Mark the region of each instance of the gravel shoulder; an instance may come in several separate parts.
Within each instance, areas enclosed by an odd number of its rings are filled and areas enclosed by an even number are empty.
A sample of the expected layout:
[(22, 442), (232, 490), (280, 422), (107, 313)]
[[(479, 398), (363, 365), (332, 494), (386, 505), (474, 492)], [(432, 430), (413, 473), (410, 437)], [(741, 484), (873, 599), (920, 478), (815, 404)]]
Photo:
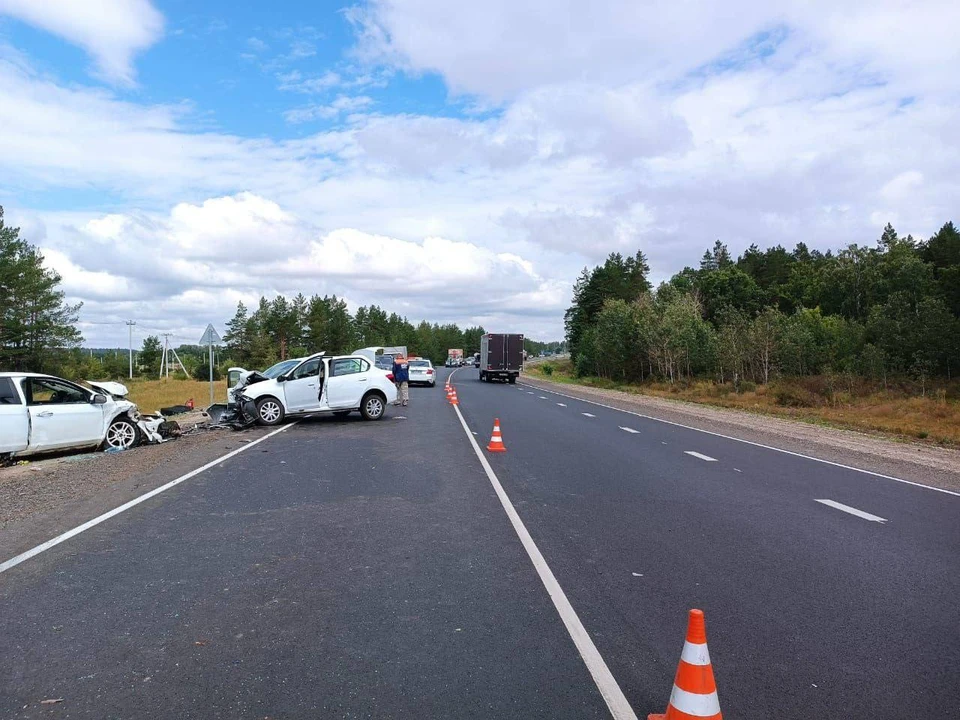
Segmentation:
[(524, 376), (522, 382), (531, 386), (606, 405), (650, 417), (818, 458), (942, 489), (960, 491), (960, 451), (892, 440), (874, 435), (744, 412), (655, 397), (574, 385)]
[(40, 460), (0, 469), (0, 561), (6, 560), (244, 445), (269, 432), (267, 428), (254, 428), (240, 433), (224, 429), (205, 430), (157, 445), (144, 446), (121, 453), (111, 454), (93, 452)]

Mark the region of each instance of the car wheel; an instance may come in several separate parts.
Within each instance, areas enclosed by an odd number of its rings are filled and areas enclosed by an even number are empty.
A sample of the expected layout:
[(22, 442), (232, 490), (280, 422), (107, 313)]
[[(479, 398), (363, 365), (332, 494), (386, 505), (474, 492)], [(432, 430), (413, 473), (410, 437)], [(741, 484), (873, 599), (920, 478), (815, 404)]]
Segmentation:
[(386, 400), (380, 393), (371, 393), (364, 397), (360, 410), (362, 417), (366, 420), (378, 420), (382, 418), (384, 414), (386, 406)]
[(138, 427), (128, 419), (119, 418), (109, 425), (103, 445), (105, 449), (126, 450), (136, 446), (140, 440), (140, 432)]
[(257, 401), (257, 416), (259, 424), (270, 426), (279, 424), (284, 419), (284, 410), (280, 401), (275, 398), (268, 396)]
[(341, 419), (345, 418), (349, 416), (351, 411), (339, 411), (334, 413), (334, 417)]

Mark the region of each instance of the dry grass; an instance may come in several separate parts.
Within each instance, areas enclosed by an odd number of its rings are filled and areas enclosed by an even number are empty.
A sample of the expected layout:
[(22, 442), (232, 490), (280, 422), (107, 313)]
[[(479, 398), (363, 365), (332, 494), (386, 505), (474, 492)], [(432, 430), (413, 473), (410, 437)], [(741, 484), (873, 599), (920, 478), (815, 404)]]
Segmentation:
[(895, 436), (945, 445), (960, 445), (960, 403), (955, 398), (957, 393), (942, 388), (919, 397), (909, 386), (896, 386), (886, 390), (863, 386), (859, 381), (837, 382), (836, 378), (803, 378), (778, 381), (767, 386), (746, 384), (746, 391), (737, 394), (732, 386), (703, 381), (671, 385), (667, 383), (621, 384), (598, 378), (574, 378), (569, 362), (553, 362), (554, 372), (549, 378), (543, 371), (543, 365), (528, 366), (526, 370), (531, 375), (558, 382), (618, 390), (736, 409), (852, 429), (878, 432)]
[[(185, 404), (192, 397), (197, 407), (207, 407), (209, 403), (209, 382), (203, 381), (170, 378), (162, 380), (123, 379), (122, 381), (130, 390), (129, 399), (137, 404), (143, 412), (156, 412), (159, 408)], [(215, 402), (226, 402), (226, 380), (215, 382)]]

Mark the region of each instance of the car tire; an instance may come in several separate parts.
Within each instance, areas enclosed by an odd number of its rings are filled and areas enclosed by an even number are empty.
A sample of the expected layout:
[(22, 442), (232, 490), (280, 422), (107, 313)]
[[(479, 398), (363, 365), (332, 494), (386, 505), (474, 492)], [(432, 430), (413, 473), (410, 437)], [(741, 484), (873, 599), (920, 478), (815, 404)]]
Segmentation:
[(103, 449), (113, 449), (126, 450), (138, 445), (141, 439), (140, 431), (136, 424), (130, 420), (122, 417), (114, 420), (107, 429), (106, 435), (102, 444)]
[(363, 397), (360, 408), (360, 413), (364, 420), (373, 421), (382, 419), (385, 413), (386, 407), (386, 398), (381, 392), (370, 392)]
[(282, 403), (277, 399), (271, 396), (267, 396), (258, 400), (256, 404), (257, 412), (257, 422), (262, 425), (269, 426), (278, 425), (283, 421), (285, 414)]

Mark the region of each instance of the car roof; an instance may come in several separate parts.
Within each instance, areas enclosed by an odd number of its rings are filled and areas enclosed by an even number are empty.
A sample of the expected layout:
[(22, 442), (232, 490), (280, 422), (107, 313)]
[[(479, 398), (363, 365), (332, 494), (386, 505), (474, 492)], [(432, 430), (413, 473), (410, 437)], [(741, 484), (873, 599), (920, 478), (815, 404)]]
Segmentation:
[(19, 372), (11, 372), (0, 372), (0, 377), (13, 378), (40, 377), (47, 377), (56, 378), (56, 376), (43, 373)]

